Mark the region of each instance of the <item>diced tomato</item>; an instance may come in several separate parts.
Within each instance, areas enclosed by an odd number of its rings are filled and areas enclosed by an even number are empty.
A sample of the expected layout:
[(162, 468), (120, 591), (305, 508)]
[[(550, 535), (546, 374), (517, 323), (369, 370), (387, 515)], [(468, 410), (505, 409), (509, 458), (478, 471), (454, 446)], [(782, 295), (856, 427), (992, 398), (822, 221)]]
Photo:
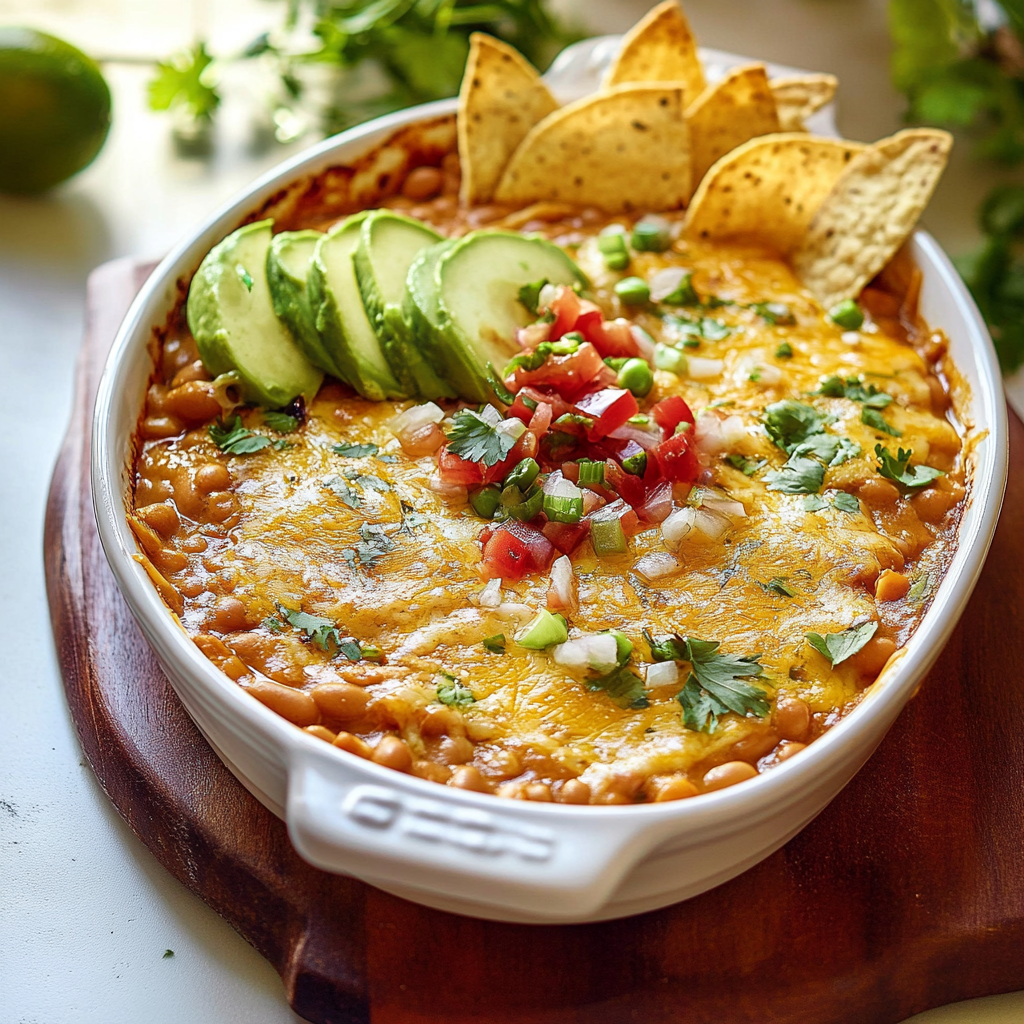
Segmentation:
[(600, 391), (589, 393), (576, 401), (575, 406), (578, 412), (593, 419), (595, 425), (587, 432), (590, 439), (595, 440), (605, 437), (628, 421), (638, 410), (636, 399), (630, 391), (623, 389), (606, 388)]
[(637, 356), (640, 350), (632, 333), (632, 324), (627, 319), (619, 318), (612, 321), (590, 319), (576, 328), (597, 348), (603, 358), (613, 358)]
[(699, 464), (695, 454), (689, 447), (689, 434), (681, 433), (668, 438), (654, 450), (663, 476), (669, 481), (691, 483), (695, 481), (699, 473)]
[(552, 407), (549, 403), (543, 402), (539, 402), (528, 424), (529, 431), (534, 434), (538, 440), (546, 433), (552, 421), (553, 415)]
[(566, 286), (559, 286), (549, 308), (555, 315), (555, 319), (551, 326), (549, 337), (555, 341), (575, 328), (576, 322), (582, 310), (581, 300), (574, 290)]
[(441, 450), (439, 457), (439, 475), (442, 482), (470, 487), (477, 486), (483, 482), (483, 469), (482, 464), (466, 460), (451, 452), (447, 446)]
[[(625, 472), (618, 461), (611, 458), (606, 460), (605, 477), (606, 485), (618, 496), (622, 498), (632, 506), (637, 507), (645, 503), (646, 497), (646, 486), (641, 478)], [(639, 447), (630, 441), (622, 445), (622, 450), (618, 453), (622, 458), (640, 451)]]
[(552, 391), (542, 391), (530, 386), (525, 386), (520, 393), (524, 399), (528, 399), (537, 404), (545, 403), (552, 407), (553, 418), (557, 418), (570, 410), (570, 406), (560, 395)]
[(508, 418), (514, 417), (520, 419), (523, 423), (528, 425), (534, 414), (534, 410), (527, 405), (522, 394), (517, 394), (514, 402), (508, 411)]
[(676, 428), (681, 422), (694, 423), (695, 418), (688, 405), (682, 397), (675, 395), (661, 400), (653, 405), (651, 411), (656, 423), (664, 430), (666, 439), (674, 435)]
[(568, 398), (578, 393), (596, 376), (607, 368), (597, 350), (588, 343), (583, 343), (575, 353), (562, 356), (550, 356), (541, 367), (530, 371), (519, 369), (504, 383), (513, 391), (517, 391), (527, 385), (554, 388), (564, 397)]
[(545, 535), (532, 526), (516, 521), (509, 521), (492, 532), (484, 544), (483, 557), (481, 565), (483, 574), (488, 578), (519, 579), (529, 573), (546, 571), (554, 558), (554, 545)]
[(562, 462), (561, 468), (562, 476), (574, 484), (578, 483), (579, 475), (579, 464), (574, 461)]
[(558, 551), (564, 554), (570, 554), (588, 535), (590, 528), (589, 522), (582, 520), (576, 523), (547, 522), (542, 529), (544, 536), (548, 538)]

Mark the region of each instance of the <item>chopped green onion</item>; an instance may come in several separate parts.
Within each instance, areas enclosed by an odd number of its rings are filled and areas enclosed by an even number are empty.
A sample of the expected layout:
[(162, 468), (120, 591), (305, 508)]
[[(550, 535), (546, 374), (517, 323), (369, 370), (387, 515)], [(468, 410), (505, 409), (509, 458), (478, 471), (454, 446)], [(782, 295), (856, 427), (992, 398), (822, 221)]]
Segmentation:
[(864, 324), (864, 315), (854, 299), (847, 299), (832, 307), (828, 313), (829, 318), (838, 326), (846, 330), (857, 330)]
[(627, 277), (616, 283), (614, 287), (614, 291), (621, 301), (627, 305), (641, 305), (649, 301), (650, 293), (648, 285), (641, 277)]
[(504, 518), (513, 518), (526, 522), (534, 518), (542, 510), (544, 495), (540, 487), (534, 486), (525, 495), (519, 487), (511, 486), (504, 489), (501, 494), (499, 511)]
[(565, 413), (557, 418), (554, 422), (553, 426), (571, 426), (569, 425), (581, 426), (586, 429), (590, 429), (594, 426), (594, 422), (593, 418), (577, 413)]
[(662, 343), (658, 343), (655, 348), (655, 364), (656, 368), (679, 375), (684, 375), (687, 370), (687, 360), (685, 355), (677, 349)]
[(517, 396), (526, 408), (531, 411), (535, 411), (538, 405), (537, 401), (525, 395), (521, 394)]
[(625, 472), (635, 476), (642, 477), (646, 471), (648, 458), (646, 451), (641, 451), (633, 455), (627, 457), (622, 460), (622, 468)]
[(630, 261), (628, 250), (626, 246), (624, 234), (620, 233), (601, 234), (597, 240), (597, 246), (603, 257), (605, 265), (610, 269), (618, 271), (626, 269)]
[(548, 647), (566, 642), (568, 638), (567, 621), (560, 615), (552, 613), (546, 609), (542, 609), (537, 616), (515, 635), (515, 641), (521, 647), (532, 650), (542, 650)]
[(661, 217), (648, 217), (641, 220), (634, 226), (631, 236), (631, 243), (633, 248), (638, 251), (663, 252), (671, 246), (671, 231), (669, 223)]
[(603, 362), (609, 367), (617, 371), (627, 362), (630, 357), (604, 357)]
[(626, 537), (619, 518), (604, 520), (591, 520), (591, 539), (595, 552), (599, 557), (610, 554), (623, 553), (627, 551)]
[(510, 405), (514, 403), (516, 396), (506, 387), (501, 379), (498, 375), (492, 363), (487, 363), (486, 378), (492, 391), (499, 401), (506, 405)]
[(485, 519), (492, 519), (501, 501), (501, 492), (496, 486), (488, 485), (470, 493), (469, 502), (475, 513)]
[(775, 358), (789, 358), (793, 356), (793, 349), (789, 342), (782, 342), (777, 348), (775, 352)]
[(605, 463), (596, 461), (586, 460), (579, 460), (579, 486), (603, 485), (605, 480)]
[(559, 340), (548, 343), (551, 347), (551, 351), (557, 355), (565, 355), (574, 354), (586, 340), (584, 336), (578, 331), (573, 331), (565, 334)]
[(543, 501), (543, 510), (550, 521), (566, 523), (578, 523), (583, 517), (583, 501), (582, 496), (578, 497), (544, 494)]
[(647, 362), (640, 358), (631, 358), (626, 360), (618, 371), (617, 382), (618, 386), (629, 390), (636, 397), (644, 397), (650, 392), (654, 382), (652, 372)]
[(500, 633), (485, 638), (482, 642), (484, 649), (491, 653), (500, 654), (505, 653), (506, 647), (506, 639), (504, 633)]
[(615, 640), (616, 644), (616, 657), (618, 666), (622, 668), (629, 660), (633, 650), (633, 643), (619, 630), (614, 628), (607, 631)]
[(527, 457), (520, 461), (505, 478), (504, 487), (516, 486), (522, 490), (526, 490), (535, 482), (540, 470), (539, 464), (532, 458)]

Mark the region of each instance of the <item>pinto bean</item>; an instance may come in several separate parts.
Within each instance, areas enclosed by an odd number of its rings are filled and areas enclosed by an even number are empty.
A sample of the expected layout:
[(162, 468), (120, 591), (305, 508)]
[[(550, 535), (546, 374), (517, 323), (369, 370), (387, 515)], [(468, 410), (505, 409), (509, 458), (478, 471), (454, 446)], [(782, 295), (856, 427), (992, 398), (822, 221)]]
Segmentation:
[(711, 769), (704, 775), (703, 782), (706, 790), (711, 791), (723, 789), (755, 777), (759, 773), (752, 765), (743, 761), (730, 761)]

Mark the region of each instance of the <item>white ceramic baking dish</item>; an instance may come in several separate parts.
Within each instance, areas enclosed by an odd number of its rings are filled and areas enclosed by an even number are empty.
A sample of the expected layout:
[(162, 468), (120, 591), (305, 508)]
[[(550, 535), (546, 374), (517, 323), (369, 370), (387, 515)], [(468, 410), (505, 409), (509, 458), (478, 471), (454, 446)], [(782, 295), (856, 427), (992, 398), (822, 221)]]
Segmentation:
[[(251, 792), (284, 821), (300, 855), (321, 868), (352, 875), (418, 902), (475, 916), (527, 922), (578, 922), (630, 915), (680, 901), (728, 880), (775, 851), (819, 813), (869, 757), (937, 657), (972, 593), (993, 534), (1003, 493), (1007, 461), (1007, 431), (1001, 382), (991, 342), (976, 308), (944, 253), (930, 236), (919, 230), (911, 241), (912, 254), (925, 275), (920, 308), (930, 324), (946, 331), (968, 395), (961, 413), (974, 439), (971, 489), (955, 555), (921, 627), (885, 670), (858, 708), (800, 755), (734, 788), (682, 801), (639, 806), (584, 807), (505, 800), (441, 786), (397, 773), (336, 749), (300, 731), (248, 695), (211, 665), (178, 625), (133, 557), (137, 546), (125, 522), (132, 438), (152, 368), (146, 342), (178, 299), (178, 281), (187, 281), (211, 246), (293, 183), (371, 151), (401, 127), (452, 113), (455, 101), (444, 101), (392, 115), (327, 140), (257, 181), (163, 260), (137, 297), (114, 341), (95, 406), (92, 475), (95, 508), (102, 544), (122, 592), (185, 706), (222, 760)], [(570, 99), (593, 89), (617, 40), (605, 38), (577, 45), (561, 57), (549, 77), (560, 98)], [(705, 57), (712, 75), (741, 60), (710, 51)], [(817, 131), (830, 130), (828, 112), (818, 115)]]

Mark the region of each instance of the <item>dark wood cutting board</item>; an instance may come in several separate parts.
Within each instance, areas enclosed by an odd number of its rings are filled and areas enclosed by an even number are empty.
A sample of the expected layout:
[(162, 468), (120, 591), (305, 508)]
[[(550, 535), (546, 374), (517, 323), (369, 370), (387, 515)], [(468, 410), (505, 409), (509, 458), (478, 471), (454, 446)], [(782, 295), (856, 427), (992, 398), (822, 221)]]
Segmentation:
[(89, 428), (95, 384), (118, 323), (152, 266), (123, 260), (97, 269), (90, 280), (87, 335), (80, 359), (74, 411), (52, 484), (46, 519), (45, 558), (51, 615), (67, 696), (83, 748), (102, 786), (130, 827), (169, 871), (223, 916), (278, 969), (295, 1012), (318, 1024), (573, 1024), (891, 1024), (923, 1009), (966, 998), (1024, 988), (1024, 426), (1011, 415), (1011, 478), (1004, 511), (988, 564), (963, 620), (922, 689), (865, 768), (817, 820), (779, 852), (732, 882), (680, 905), (626, 920), (583, 926), (526, 926), (489, 923), (426, 909), (352, 880), (319, 872), (294, 854), (283, 824), (251, 797), (221, 764), (188, 718), (121, 599), (98, 543), (89, 490)]

